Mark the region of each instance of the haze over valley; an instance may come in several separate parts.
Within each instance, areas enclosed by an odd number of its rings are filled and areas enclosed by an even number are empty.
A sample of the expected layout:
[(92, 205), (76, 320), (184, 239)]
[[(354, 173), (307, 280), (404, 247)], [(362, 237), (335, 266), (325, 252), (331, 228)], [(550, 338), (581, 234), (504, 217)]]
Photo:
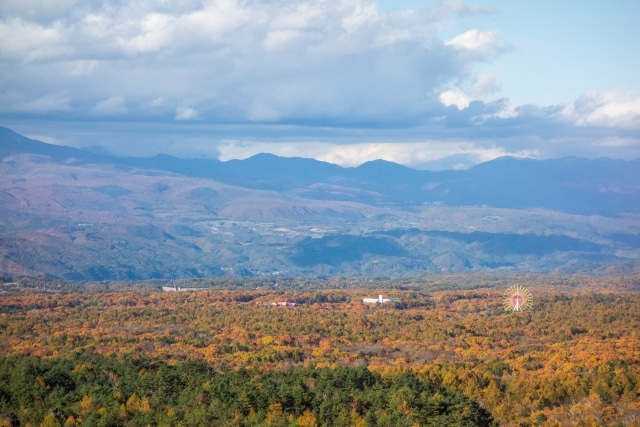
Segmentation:
[(505, 270), (547, 272), (635, 271), (640, 255), (640, 161), (568, 158), (544, 161), (502, 158), (462, 171), (423, 172), (385, 161), (373, 161), (350, 169), (314, 160), (261, 154), (245, 160), (226, 161), (180, 159), (164, 155), (148, 158), (127, 158), (107, 156), (30, 140), (2, 127), (0, 134), (1, 175), (0, 270), (15, 275), (38, 275), (77, 280), (108, 280), (171, 279), (196, 277), (280, 275), (391, 277), (408, 277), (430, 272), (459, 272)]

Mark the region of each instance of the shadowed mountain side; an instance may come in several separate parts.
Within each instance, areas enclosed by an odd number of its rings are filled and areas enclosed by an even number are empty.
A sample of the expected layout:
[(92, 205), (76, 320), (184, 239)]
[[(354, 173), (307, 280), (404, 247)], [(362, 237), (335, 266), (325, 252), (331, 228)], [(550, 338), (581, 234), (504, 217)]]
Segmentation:
[(293, 252), (291, 258), (295, 264), (302, 266), (311, 266), (319, 264), (326, 264), (334, 266), (345, 263), (361, 259), (367, 254), (376, 255), (398, 257), (403, 257), (408, 255), (407, 251), (391, 238), (382, 236), (363, 236), (341, 235), (334, 235), (330, 236), (325, 236), (319, 239), (307, 238), (297, 243), (292, 249)]
[(481, 251), (491, 255), (502, 256), (518, 254), (543, 256), (555, 252), (581, 252), (598, 253), (604, 249), (605, 245), (598, 244), (591, 242), (566, 236), (553, 235), (549, 236), (530, 234), (490, 233), (483, 232), (459, 233), (440, 231), (428, 231), (424, 233), (429, 236), (452, 239), (469, 245), (478, 244)]
[(478, 165), (458, 175), (456, 179), (446, 182), (434, 189), (431, 196), (440, 197), (451, 205), (466, 204), (476, 205), (483, 204), (499, 207), (522, 208), (531, 208), (538, 207), (566, 212), (589, 215), (593, 214), (616, 215), (625, 212), (635, 212), (640, 206), (640, 160), (629, 161), (606, 159), (589, 160), (569, 157), (561, 159), (540, 161), (529, 159), (501, 158)]

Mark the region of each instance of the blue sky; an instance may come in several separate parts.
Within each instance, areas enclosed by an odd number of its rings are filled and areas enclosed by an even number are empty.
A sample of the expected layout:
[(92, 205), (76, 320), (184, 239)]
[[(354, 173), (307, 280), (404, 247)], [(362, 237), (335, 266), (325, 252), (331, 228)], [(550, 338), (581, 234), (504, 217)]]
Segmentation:
[(242, 158), (261, 152), (315, 158), (351, 167), (379, 157), (421, 169), (463, 168), (504, 155), (551, 159), (564, 156), (640, 158), (640, 56), (635, 52), (640, 30), (635, 21), (640, 14), (640, 2), (472, 0), (421, 1), (415, 0), (187, 0), (183, 2), (103, 0), (6, 0), (0, 4), (0, 124), (32, 137), (57, 144), (91, 148), (116, 154), (142, 156), (167, 153), (183, 157)]

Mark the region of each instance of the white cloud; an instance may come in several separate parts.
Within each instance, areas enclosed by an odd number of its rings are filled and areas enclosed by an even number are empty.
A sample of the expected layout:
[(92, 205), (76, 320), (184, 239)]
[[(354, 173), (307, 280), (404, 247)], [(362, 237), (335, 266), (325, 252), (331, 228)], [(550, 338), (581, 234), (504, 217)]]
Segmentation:
[(126, 53), (142, 53), (158, 51), (169, 43), (172, 33), (170, 27), (172, 18), (164, 14), (154, 13), (142, 18), (141, 22), (137, 23), (141, 31), (128, 39), (122, 37), (118, 41)]
[(569, 104), (567, 104), (561, 112), (562, 116), (572, 121), (579, 126), (592, 126), (615, 127), (631, 129), (640, 129), (640, 97), (631, 95), (623, 95), (612, 92), (607, 93), (590, 93), (583, 96)]
[(449, 40), (445, 41), (445, 44), (459, 49), (486, 54), (487, 53), (491, 53), (497, 49), (497, 44), (499, 40), (499, 33), (496, 31), (488, 31), (482, 32), (477, 29), (470, 29)]
[(372, 3), (367, 3), (361, 2), (360, 4), (356, 4), (356, 7), (350, 9), (348, 13), (343, 17), (341, 22), (344, 29), (349, 33), (354, 33), (360, 31), (361, 29), (379, 22), (380, 18), (376, 5)]
[(198, 113), (195, 109), (188, 107), (182, 107), (177, 110), (177, 113), (175, 117), (176, 120), (192, 120), (197, 118), (198, 117)]
[(439, 141), (395, 142), (380, 142), (345, 144), (338, 144), (322, 142), (289, 143), (225, 140), (217, 145), (220, 155), (220, 160), (243, 159), (262, 152), (267, 152), (286, 157), (309, 157), (346, 167), (354, 167), (371, 160), (381, 159), (417, 168), (422, 168), (426, 165), (435, 165), (453, 156), (464, 156), (465, 162), (458, 162), (458, 168), (467, 168), (477, 163), (491, 160), (503, 156), (529, 157), (536, 154), (533, 150), (521, 150), (509, 151), (499, 146), (468, 141), (447, 141), (446, 145)]
[(492, 105), (495, 107), (488, 113), (481, 114), (477, 119), (484, 120), (497, 117), (502, 118), (517, 117), (517, 106), (513, 103), (500, 97), (500, 86), (498, 76), (491, 74), (481, 73), (468, 87), (445, 90), (439, 94), (439, 101), (446, 107), (454, 106), (459, 110), (463, 110), (469, 107), (472, 102), (476, 101), (486, 105)]
[(121, 96), (115, 96), (100, 101), (92, 107), (91, 112), (96, 115), (104, 116), (108, 116), (119, 115), (127, 112), (127, 108), (125, 104), (125, 98)]
[[(421, 10), (381, 13), (371, 0), (282, 0), (271, 2), (256, 0), (210, 0), (203, 2), (190, 1), (175, 3), (155, 2), (99, 1), (80, 4), (60, 10), (52, 22), (36, 20), (35, 16), (46, 15), (45, 11), (28, 13), (23, 10), (18, 17), (0, 19), (0, 59), (6, 61), (0, 67), (20, 66), (22, 73), (9, 73), (0, 86), (37, 97), (64, 88), (77, 114), (108, 114), (125, 111), (125, 104), (113, 105), (125, 93), (127, 98), (126, 110), (132, 119), (138, 114), (149, 117), (148, 100), (161, 96), (167, 109), (156, 109), (154, 114), (165, 114), (180, 107), (183, 99), (190, 99), (190, 107), (203, 119), (263, 121), (268, 120), (372, 122), (417, 119), (428, 111), (436, 100), (430, 94), (445, 81), (462, 76), (465, 68), (461, 63), (474, 62), (473, 58), (461, 61), (453, 46), (444, 46), (438, 35), (443, 22), (465, 12), (459, 1), (438, 3)], [(178, 112), (176, 118), (186, 118)]]
[[(243, 29), (243, 25), (250, 24), (261, 26), (263, 19), (260, 19), (261, 12), (258, 4), (250, 4), (254, 2), (241, 2), (237, 0), (218, 0), (204, 3), (204, 7), (186, 14), (179, 17), (177, 23), (178, 27), (189, 35), (197, 40), (205, 39), (202, 41), (230, 43), (232, 39), (224, 40), (225, 37)], [(258, 6), (254, 10), (252, 6)]]
[[(488, 10), (468, 7), (460, 0), (429, 1), (423, 8), (385, 11), (372, 0), (188, 0), (178, 2), (111, 0), (6, 0), (0, 2), (0, 120), (19, 118), (27, 121), (65, 117), (110, 121), (126, 113), (127, 122), (169, 123), (181, 129), (190, 126), (228, 126), (213, 142), (202, 135), (196, 151), (207, 152), (206, 144), (216, 145), (218, 140), (251, 139), (243, 150), (238, 143), (223, 145), (222, 155), (236, 156), (256, 150), (324, 159), (351, 166), (376, 157), (416, 165), (464, 156), (460, 164), (499, 155), (584, 155), (590, 158), (602, 153), (616, 157), (639, 152), (640, 97), (612, 93), (588, 94), (565, 106), (514, 105), (501, 92), (502, 77), (489, 61), (505, 51), (499, 31), (472, 28), (452, 37), (442, 35), (469, 23), (461, 19)], [(170, 141), (150, 132), (144, 143), (158, 152)], [(291, 144), (291, 140), (306, 141), (319, 134), (315, 144)], [(180, 141), (188, 137), (176, 131), (171, 140)], [(180, 154), (187, 152), (192, 142), (184, 142)], [(142, 153), (147, 148), (139, 143), (134, 148)], [(32, 134), (48, 134), (47, 130), (33, 130)]]
[(459, 90), (448, 90), (440, 93), (439, 99), (442, 104), (446, 106), (456, 106), (460, 110), (467, 108), (471, 102), (471, 98), (466, 94)]
[(613, 148), (622, 147), (629, 147), (634, 145), (638, 146), (638, 140), (633, 138), (611, 137), (597, 142), (600, 145), (606, 147), (615, 147)]
[(57, 24), (49, 26), (44, 26), (37, 23), (29, 22), (15, 18), (4, 21), (0, 21), (0, 58), (16, 58), (21, 61), (32, 61), (45, 60), (60, 57), (69, 53), (72, 49), (65, 42), (64, 29)]

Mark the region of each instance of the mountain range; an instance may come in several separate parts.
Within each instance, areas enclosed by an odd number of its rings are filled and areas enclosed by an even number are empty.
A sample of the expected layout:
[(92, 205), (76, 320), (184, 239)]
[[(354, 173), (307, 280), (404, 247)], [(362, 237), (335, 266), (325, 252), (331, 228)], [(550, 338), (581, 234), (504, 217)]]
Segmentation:
[(0, 272), (15, 275), (42, 275), (71, 280), (128, 280), (245, 275), (343, 275), (401, 277), (444, 271), (516, 270), (521, 271), (592, 271), (636, 269), (640, 258), (640, 160), (566, 158), (551, 160), (499, 158), (462, 171), (421, 171), (378, 159), (350, 169), (311, 159), (260, 154), (244, 160), (182, 159), (164, 155), (147, 158), (119, 157), (35, 141), (0, 126)]

